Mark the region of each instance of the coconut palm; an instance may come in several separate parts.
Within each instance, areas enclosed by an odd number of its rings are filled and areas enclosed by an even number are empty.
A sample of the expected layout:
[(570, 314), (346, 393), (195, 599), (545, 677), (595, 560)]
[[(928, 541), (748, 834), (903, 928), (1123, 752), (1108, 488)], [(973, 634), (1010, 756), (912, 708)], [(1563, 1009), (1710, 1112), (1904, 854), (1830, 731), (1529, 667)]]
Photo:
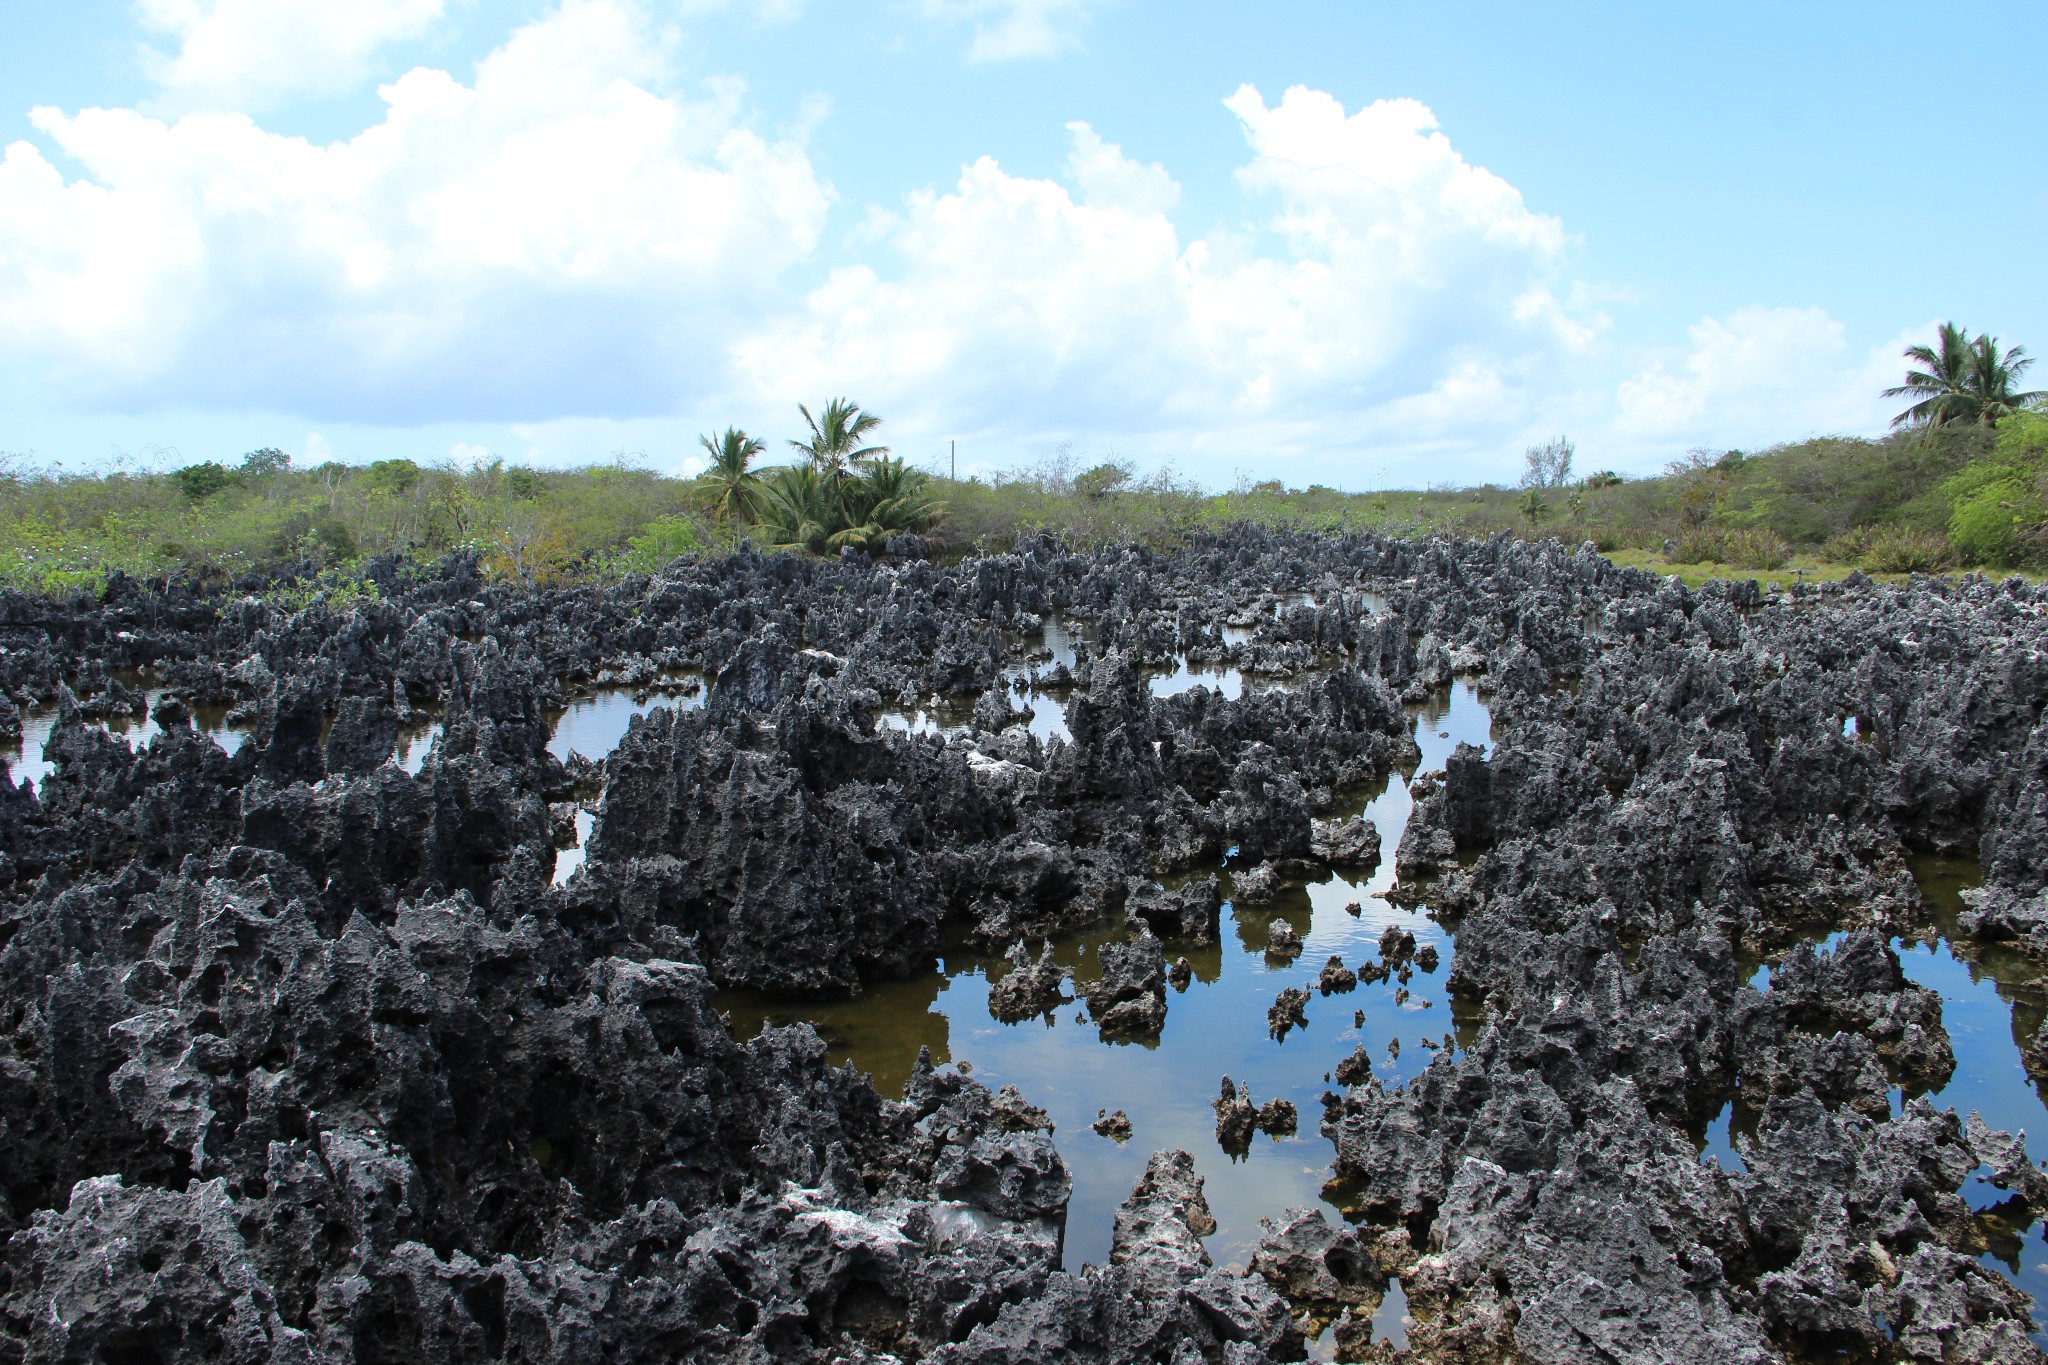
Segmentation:
[(872, 550), (883, 548), (896, 535), (925, 531), (936, 521), (941, 509), (929, 496), (929, 477), (919, 470), (908, 468), (900, 461), (880, 456), (871, 461), (863, 475), (838, 485), (842, 526), (827, 539), (828, 546)]
[(759, 523), (767, 543), (823, 554), (846, 548), (870, 552), (882, 550), (894, 536), (928, 530), (943, 512), (930, 496), (930, 477), (895, 460), (878, 456), (870, 461), (863, 473), (835, 481), (828, 472), (809, 462), (766, 471), (759, 501)]
[(1939, 327), (1937, 346), (1917, 345), (1907, 347), (1902, 356), (1924, 368), (1909, 370), (1904, 383), (1884, 391), (1883, 397), (1910, 397), (1916, 401), (1892, 420), (1892, 427), (1919, 426), (1928, 431), (1975, 417), (1968, 391), (1971, 350), (1968, 333), (1950, 321)]
[(710, 436), (700, 436), (700, 443), (711, 455), (711, 465), (699, 476), (697, 492), (699, 499), (718, 521), (729, 524), (751, 517), (758, 506), (762, 495), (762, 479), (750, 469), (752, 459), (766, 449), (764, 443), (737, 428), (729, 427), (715, 443)]
[(2014, 387), (2033, 362), (2018, 345), (2000, 353), (1995, 339), (1987, 334), (1972, 339), (1966, 331), (1950, 321), (1939, 328), (1937, 346), (1915, 345), (1902, 354), (1924, 368), (1909, 370), (1904, 384), (1884, 391), (1886, 397), (1911, 397), (1917, 401), (1893, 419), (1893, 427), (1917, 426), (1929, 433), (1946, 426), (1976, 424), (1991, 426), (2044, 395), (2015, 392)]
[(1978, 404), (1978, 422), (1994, 428), (1998, 422), (2047, 397), (2043, 391), (2017, 392), (2015, 387), (2033, 362), (2020, 346), (2009, 347), (2001, 356), (1995, 338), (1983, 333), (1971, 343), (1968, 376), (1969, 391)]
[(813, 467), (836, 483), (848, 477), (852, 469), (889, 453), (887, 446), (860, 446), (866, 435), (881, 424), (880, 417), (862, 412), (857, 404), (843, 397), (831, 401), (816, 418), (800, 403), (799, 408), (811, 430), (811, 441), (790, 441), (790, 446), (803, 454)]
[(815, 553), (824, 553), (829, 538), (844, 526), (830, 479), (812, 464), (775, 467), (763, 477), (758, 520), (768, 544), (803, 548)]

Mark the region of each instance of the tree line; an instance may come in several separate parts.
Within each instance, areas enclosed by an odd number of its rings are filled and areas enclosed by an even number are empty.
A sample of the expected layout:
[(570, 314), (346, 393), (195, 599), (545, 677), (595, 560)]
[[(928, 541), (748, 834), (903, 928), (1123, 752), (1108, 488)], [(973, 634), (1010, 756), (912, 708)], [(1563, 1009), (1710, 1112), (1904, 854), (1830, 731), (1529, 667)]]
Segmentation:
[(570, 469), (385, 460), (303, 466), (275, 447), (252, 451), (235, 464), (205, 461), (166, 471), (40, 469), (0, 453), (0, 585), (50, 592), (99, 589), (113, 573), (262, 587), (269, 580), (353, 582), (372, 559), (474, 554), (487, 574), (540, 586), (567, 578), (656, 572), (679, 555), (727, 550), (741, 542), (807, 554), (998, 551), (1043, 531), (1086, 543), (1177, 544), (1196, 532), (1244, 522), (1292, 530), (1425, 536), (1556, 535), (1632, 562), (1676, 566), (1688, 573), (1806, 572), (2048, 569), (2048, 400), (2020, 388), (2031, 362), (2023, 349), (1949, 323), (1931, 345), (1908, 348), (1906, 382), (1887, 392), (1911, 400), (1886, 437), (1824, 437), (1751, 451), (1694, 449), (1651, 478), (1576, 472), (1578, 449), (1564, 436), (1527, 450), (1521, 478), (1505, 484), (1359, 492), (1244, 478), (1228, 491), (1208, 491), (1164, 469), (1143, 475), (1126, 462), (1078, 459), (1069, 442), (1035, 465), (956, 481), (909, 468), (879, 441), (880, 419), (843, 396), (816, 410), (799, 404), (804, 436), (784, 443), (785, 460), (769, 465), (767, 443), (735, 427), (700, 439), (710, 462), (691, 478), (672, 478), (622, 459)]

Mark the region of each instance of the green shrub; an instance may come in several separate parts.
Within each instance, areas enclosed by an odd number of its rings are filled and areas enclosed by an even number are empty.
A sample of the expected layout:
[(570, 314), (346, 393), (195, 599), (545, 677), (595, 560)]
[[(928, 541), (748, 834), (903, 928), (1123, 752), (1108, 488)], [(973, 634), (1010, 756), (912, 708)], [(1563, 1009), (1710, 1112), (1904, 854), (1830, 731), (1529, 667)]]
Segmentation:
[(1885, 525), (1866, 529), (1858, 552), (1843, 559), (1872, 572), (1895, 573), (1932, 573), (1947, 568), (1954, 562), (1955, 550), (1947, 536), (1938, 531), (1922, 531), (1909, 526)]
[(281, 450), (269, 446), (248, 453), (244, 457), (240, 471), (244, 478), (261, 479), (283, 473), (291, 467), (290, 457)]
[(1073, 488), (1075, 493), (1085, 498), (1099, 500), (1128, 486), (1132, 480), (1135, 471), (1126, 462), (1103, 463), (1074, 477)]
[(419, 482), (423, 472), (420, 466), (408, 459), (389, 459), (372, 462), (366, 469), (370, 488), (396, 494), (410, 492)]
[(1790, 543), (1770, 528), (1747, 528), (1731, 535), (1727, 540), (1724, 562), (1743, 568), (1766, 570), (1782, 569), (1789, 561), (1793, 552)]
[(173, 470), (170, 476), (189, 501), (196, 503), (201, 502), (215, 494), (240, 483), (240, 476), (217, 462), (209, 461)]
[(2048, 518), (2048, 510), (2037, 490), (2039, 471), (1999, 457), (2026, 457), (2027, 451), (2002, 443), (1992, 457), (1974, 462), (1945, 482), (1942, 490), (1948, 501), (1947, 536), (1963, 563), (2004, 568), (2023, 562), (2031, 531)]
[(650, 522), (642, 534), (629, 538), (625, 548), (615, 556), (614, 565), (618, 572), (650, 574), (658, 572), (678, 557), (701, 552), (703, 541), (695, 524), (683, 516), (665, 516)]
[(1783, 537), (1768, 528), (1755, 527), (1735, 528), (1702, 526), (1682, 529), (1675, 538), (1671, 562), (1689, 564), (1722, 564), (1740, 568), (1769, 570), (1783, 568), (1791, 559), (1792, 547)]
[(2018, 562), (2023, 510), (2028, 500), (2026, 488), (2015, 477), (1982, 483), (1955, 500), (1949, 521), (1948, 536), (1960, 556), (1967, 563), (2004, 567)]

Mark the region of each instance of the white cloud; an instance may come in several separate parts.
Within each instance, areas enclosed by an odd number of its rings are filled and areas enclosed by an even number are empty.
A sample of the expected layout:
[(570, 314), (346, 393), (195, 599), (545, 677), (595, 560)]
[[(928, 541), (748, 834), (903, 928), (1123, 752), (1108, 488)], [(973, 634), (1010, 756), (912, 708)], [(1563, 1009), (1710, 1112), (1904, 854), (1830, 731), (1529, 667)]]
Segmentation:
[(1157, 163), (1141, 165), (1125, 157), (1119, 145), (1104, 142), (1088, 123), (1076, 121), (1065, 125), (1074, 143), (1067, 164), (1068, 173), (1087, 203), (1098, 208), (1119, 208), (1139, 214), (1164, 214), (1179, 204), (1180, 188), (1163, 166)]
[(789, 23), (800, 17), (806, 6), (806, 0), (679, 0), (678, 11), (686, 18), (698, 18), (734, 9), (742, 9), (758, 23), (768, 25)]
[[(243, 112), (33, 111), (44, 144), (15, 142), (0, 160), (0, 377), (57, 407), (103, 412), (290, 413), (356, 450), (376, 428), (414, 427), (422, 452), (473, 442), (558, 462), (628, 448), (671, 462), (697, 431), (736, 420), (773, 431), (797, 401), (847, 393), (891, 418), (891, 444), (922, 458), (961, 436), (963, 469), (1005, 463), (1073, 435), (1084, 453), (1168, 460), (1216, 485), (1246, 469), (1345, 485), (1514, 475), (1521, 445), (1565, 429), (1579, 436), (1588, 461), (1625, 467), (1697, 442), (1734, 444), (1883, 425), (1873, 394), (1897, 378), (1899, 341), (1860, 357), (1821, 310), (1757, 308), (1701, 321), (1685, 346), (1635, 361), (1609, 355), (1601, 306), (1624, 296), (1570, 277), (1571, 238), (1504, 179), (1466, 161), (1420, 102), (1385, 99), (1350, 113), (1331, 95), (1295, 87), (1273, 106), (1248, 85), (1224, 101), (1246, 138), (1244, 223), (1192, 238), (1175, 222), (1182, 192), (1173, 175), (1075, 122), (1061, 179), (1019, 177), (987, 157), (962, 168), (951, 188), (914, 193), (822, 252), (831, 194), (800, 143), (822, 104), (803, 107), (781, 140), (752, 130), (737, 79), (679, 97), (669, 57), (683, 45), (635, 0), (567, 0), (488, 54), (468, 80), (420, 67), (382, 86), (383, 117), (356, 136), (324, 146), (270, 132)], [(142, 0), (184, 47), (166, 62), (167, 98), (234, 90), (237, 70), (289, 72), (304, 56), (262, 46), (257, 0)], [(932, 17), (974, 26), (977, 56), (1056, 51), (1091, 10), (1078, 0), (918, 0)], [(443, 0), (372, 0), (327, 41), (337, 66), (357, 72), (438, 13)], [(797, 297), (785, 285), (794, 267), (823, 282)], [(733, 0), (682, 0), (685, 15)]]
[(969, 61), (996, 61), (1054, 56), (1079, 45), (1078, 31), (1102, 0), (921, 0), (924, 16), (939, 22), (972, 24), (973, 32), (967, 54)]
[(331, 445), (325, 436), (318, 432), (308, 432), (303, 440), (298, 461), (303, 466), (317, 466), (335, 459)]
[(634, 8), (617, 0), (571, 0), (485, 57), (468, 86), (442, 71), (418, 68), (381, 89), (385, 118), (350, 140), (322, 146), (268, 132), (242, 114), (194, 114), (170, 123), (127, 109), (33, 110), (32, 123), (85, 172), (71, 179), (29, 142), (11, 145), (0, 170), (0, 362), (43, 369), (46, 391), (79, 407), (254, 407), (381, 423), (670, 410), (679, 394), (714, 383), (727, 334), (772, 305), (779, 272), (814, 251), (831, 195), (797, 146), (769, 142), (742, 125), (731, 93), (697, 104), (651, 92), (663, 60)]
[(443, 15), (443, 0), (192, 0), (137, 0), (138, 17), (146, 28), (177, 40), (175, 54), (145, 48), (145, 67), (163, 89), (165, 104), (177, 109), (255, 109), (276, 107), (297, 98), (332, 94), (360, 87), (380, 50), (393, 43), (421, 36)]
[(1555, 284), (1568, 240), (1558, 220), (1530, 211), (1514, 187), (1464, 160), (1414, 101), (1382, 101), (1349, 116), (1333, 97), (1297, 87), (1271, 108), (1248, 86), (1227, 100), (1253, 150), (1240, 181), (1270, 210), (1258, 234), (1272, 249), (1226, 234), (1184, 242), (1169, 215), (1179, 189), (1162, 167), (1137, 164), (1083, 123), (1071, 125), (1073, 186), (1011, 175), (986, 157), (965, 168), (950, 193), (918, 193), (882, 226), (901, 268), (840, 267), (810, 296), (803, 311), (741, 342), (735, 358), (756, 392), (850, 392), (882, 411), (921, 410), (930, 431), (1088, 432), (1228, 476), (1229, 464), (1393, 438), (1417, 449), (1528, 421), (1563, 362), (1591, 344), (1593, 330), (1557, 302)]
[(1689, 329), (1690, 347), (1682, 353), (1655, 357), (1618, 387), (1615, 432), (1622, 437), (1683, 443), (1702, 442), (1734, 446), (1799, 439), (1814, 434), (1865, 432), (1883, 428), (1890, 414), (1880, 390), (1898, 382), (1900, 349), (1919, 335), (1905, 335), (1858, 355), (1851, 351), (1844, 326), (1821, 308), (1749, 307), (1719, 318), (1706, 317)]

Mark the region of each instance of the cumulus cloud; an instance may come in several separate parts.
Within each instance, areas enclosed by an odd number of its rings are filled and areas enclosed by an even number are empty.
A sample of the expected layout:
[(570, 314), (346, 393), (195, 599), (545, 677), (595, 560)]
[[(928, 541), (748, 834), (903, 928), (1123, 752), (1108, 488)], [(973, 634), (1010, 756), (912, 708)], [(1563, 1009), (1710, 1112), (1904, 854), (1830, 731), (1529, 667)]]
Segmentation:
[(679, 13), (686, 18), (696, 18), (737, 9), (743, 10), (758, 23), (770, 25), (788, 23), (801, 16), (806, 6), (806, 0), (678, 0)]
[(921, 0), (923, 14), (929, 19), (947, 23), (972, 25), (972, 35), (967, 53), (968, 60), (977, 62), (1050, 57), (1079, 45), (1079, 31), (1102, 0)]
[(831, 197), (799, 147), (767, 141), (744, 126), (730, 97), (695, 103), (654, 93), (662, 61), (636, 10), (616, 0), (571, 0), (486, 56), (468, 86), (443, 71), (417, 68), (381, 89), (384, 119), (352, 139), (323, 146), (265, 131), (243, 114), (192, 114), (170, 123), (127, 109), (35, 110), (31, 120), (84, 174), (72, 179), (27, 141), (8, 147), (0, 179), (0, 360), (49, 367), (45, 383), (78, 406), (259, 408), (374, 422), (662, 411), (720, 370), (724, 337), (771, 305), (780, 271), (814, 251)]
[(1296, 87), (1272, 107), (1249, 85), (1228, 99), (1252, 151), (1239, 179), (1265, 213), (1253, 233), (1183, 240), (1170, 214), (1180, 191), (1163, 167), (1136, 162), (1085, 124), (1072, 124), (1071, 184), (1014, 176), (987, 157), (967, 166), (949, 193), (919, 192), (881, 225), (899, 268), (840, 267), (809, 296), (802, 311), (741, 342), (735, 359), (758, 389), (856, 391), (874, 405), (920, 406), (937, 430), (1086, 430), (1207, 464), (1356, 443), (1397, 430), (1412, 445), (1455, 439), (1523, 420), (1561, 364), (1592, 341), (1593, 329), (1558, 302), (1555, 284), (1569, 240), (1557, 219), (1530, 210), (1513, 186), (1464, 160), (1414, 100), (1383, 100), (1349, 115), (1332, 96)]
[(1814, 434), (1864, 432), (1882, 428), (1890, 415), (1880, 390), (1898, 382), (1900, 349), (1919, 336), (1907, 334), (1859, 354), (1850, 347), (1844, 325), (1820, 308), (1750, 307), (1722, 317), (1705, 317), (1689, 329), (1689, 348), (1652, 358), (1617, 388), (1615, 430), (1623, 438), (1689, 444), (1700, 441), (1736, 445), (1797, 439)]
[(138, 16), (145, 28), (177, 40), (175, 53), (145, 48), (145, 66), (164, 91), (164, 103), (179, 109), (265, 109), (307, 96), (326, 95), (359, 88), (380, 51), (393, 43), (422, 36), (443, 13), (444, 0), (168, 0), (136, 0)]
[[(1174, 462), (1214, 483), (1286, 460), (1287, 477), (1355, 486), (1391, 479), (1508, 476), (1525, 441), (1569, 429), (1600, 464), (1700, 441), (1740, 442), (1883, 424), (1870, 395), (1896, 378), (1898, 342), (1861, 358), (1820, 310), (1754, 309), (1701, 321), (1686, 345), (1632, 364), (1609, 355), (1598, 291), (1569, 276), (1572, 238), (1509, 183), (1463, 157), (1423, 103), (1388, 98), (1350, 112), (1331, 95), (1295, 87), (1274, 104), (1247, 85), (1223, 102), (1245, 137), (1242, 221), (1195, 237), (1182, 230), (1176, 177), (1077, 121), (1059, 178), (1021, 177), (982, 157), (946, 188), (913, 192), (843, 244), (821, 249), (833, 194), (798, 143), (754, 131), (737, 81), (708, 82), (706, 97), (678, 95), (669, 35), (636, 0), (566, 0), (487, 54), (468, 78), (419, 67), (381, 87), (382, 117), (355, 137), (324, 145), (268, 131), (246, 112), (203, 110), (172, 118), (137, 109), (34, 110), (43, 143), (15, 142), (0, 160), (0, 373), (75, 411), (290, 412), (343, 445), (370, 428), (438, 426), (435, 439), (550, 452), (684, 445), (658, 425), (787, 414), (793, 401), (847, 393), (891, 418), (892, 444), (913, 454), (960, 435), (965, 465), (1078, 437), (1083, 450)], [(236, 62), (205, 53), (261, 50), (258, 0), (146, 0), (198, 75), (166, 79), (183, 91), (232, 89)], [(975, 24), (990, 57), (1058, 46), (1088, 7), (1016, 0), (920, 0), (934, 16)], [(442, 0), (370, 0), (333, 51), (364, 63), (438, 14)], [(511, 423), (510, 439), (461, 424)], [(686, 16), (728, 0), (684, 0)]]

